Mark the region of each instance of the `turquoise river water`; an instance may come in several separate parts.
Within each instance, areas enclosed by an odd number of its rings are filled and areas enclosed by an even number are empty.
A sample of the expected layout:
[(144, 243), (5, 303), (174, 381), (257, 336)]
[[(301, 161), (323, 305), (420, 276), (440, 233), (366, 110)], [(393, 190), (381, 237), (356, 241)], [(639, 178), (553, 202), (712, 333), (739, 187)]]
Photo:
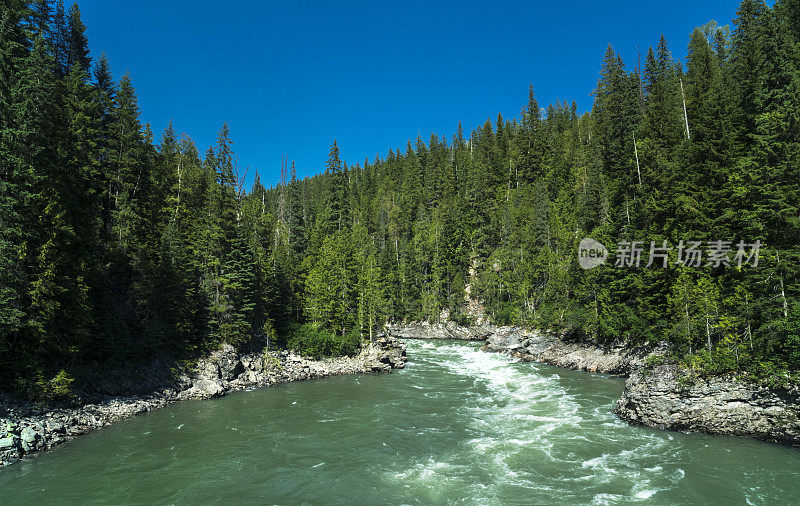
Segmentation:
[(223, 398), (175, 404), (96, 431), (38, 456), (0, 470), (0, 504), (109, 503), (183, 504), (187, 503), (338, 504), (609, 504), (638, 502), (656, 504), (800, 504), (800, 450), (748, 439), (670, 432), (635, 426), (620, 421), (610, 412), (623, 387), (623, 380), (532, 363), (517, 363), (502, 355), (480, 352), (476, 343), (444, 341), (408, 341), (410, 360), (406, 369), (386, 375), (341, 376), (237, 393)]

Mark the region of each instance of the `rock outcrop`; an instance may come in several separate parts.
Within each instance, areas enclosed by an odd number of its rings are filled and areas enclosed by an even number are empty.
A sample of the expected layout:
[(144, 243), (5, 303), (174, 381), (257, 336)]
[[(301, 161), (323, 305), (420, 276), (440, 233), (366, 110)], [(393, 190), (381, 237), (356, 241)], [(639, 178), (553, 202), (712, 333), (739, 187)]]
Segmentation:
[(630, 375), (621, 398), (618, 402), (615, 411), (621, 418), (628, 421), (666, 429), (699, 431), (708, 433), (754, 437), (765, 440), (800, 445), (800, 389), (777, 390), (727, 377), (688, 380), (685, 372), (676, 365), (663, 365), (650, 369), (642, 369)]
[(484, 351), (506, 353), (513, 357), (526, 361), (535, 361), (572, 369), (626, 376), (643, 365), (647, 351), (640, 349), (630, 349), (620, 345), (612, 347), (603, 347), (581, 343), (571, 343), (558, 336), (537, 331), (513, 327), (498, 327), (486, 340), (486, 345), (482, 348)]
[(423, 322), (393, 325), (387, 328), (387, 334), (392, 337), (404, 339), (434, 339), (457, 340), (482, 341), (488, 338), (495, 331), (495, 327), (487, 325), (483, 325), (472, 327), (462, 326), (452, 322), (433, 323)]
[(197, 363), (192, 369), (179, 375), (177, 379), (147, 395), (117, 396), (76, 408), (46, 409), (0, 397), (0, 463), (6, 465), (38, 451), (49, 449), (82, 434), (122, 419), (155, 409), (173, 402), (189, 399), (207, 399), (221, 396), (231, 391), (267, 386), (288, 382), (335, 375), (386, 372), (404, 367), (406, 362), (405, 344), (390, 336), (381, 335), (356, 356), (313, 360), (287, 351), (240, 354), (231, 346), (225, 345)]

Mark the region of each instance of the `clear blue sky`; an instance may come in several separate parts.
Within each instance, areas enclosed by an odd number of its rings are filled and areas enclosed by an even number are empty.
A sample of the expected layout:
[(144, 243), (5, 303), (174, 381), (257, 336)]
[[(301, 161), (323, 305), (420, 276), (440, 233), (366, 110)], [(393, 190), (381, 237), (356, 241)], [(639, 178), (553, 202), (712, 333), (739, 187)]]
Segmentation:
[(506, 117), (515, 116), (526, 101), (528, 82), (532, 82), (541, 106), (560, 100), (576, 100), (581, 111), (589, 110), (603, 53), (610, 42), (631, 68), (635, 63), (638, 46), (643, 54), (664, 32), (675, 56), (684, 59), (691, 29), (714, 18), (720, 25), (731, 24), (738, 1), (606, 2), (591, 1), (521, 2), (420, 2), (293, 2), (170, 0), (129, 2), (81, 0), (80, 5), (93, 55), (108, 54), (116, 77), (129, 70), (138, 94), (143, 122), (150, 122), (157, 137), (171, 119), (176, 129), (190, 136), (203, 154), (223, 123), (228, 121), (241, 166), (250, 168), (248, 181), (257, 170), (268, 187), (278, 182), (282, 154), (296, 161), (300, 176), (321, 172), (333, 139), (337, 139), (345, 159), (353, 163), (405, 144), (420, 133), (426, 141), (432, 132), (450, 137), (460, 119), (466, 132), (500, 112)]

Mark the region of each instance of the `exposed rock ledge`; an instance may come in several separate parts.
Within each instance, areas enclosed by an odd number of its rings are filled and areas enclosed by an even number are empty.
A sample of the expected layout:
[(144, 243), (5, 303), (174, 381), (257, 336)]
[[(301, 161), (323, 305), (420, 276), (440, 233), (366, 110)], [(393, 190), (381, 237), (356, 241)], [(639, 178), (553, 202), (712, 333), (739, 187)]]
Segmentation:
[(602, 347), (588, 344), (568, 342), (557, 336), (538, 331), (512, 327), (499, 327), (486, 339), (486, 345), (481, 349), (485, 351), (507, 353), (511, 356), (526, 361), (535, 361), (572, 369), (626, 376), (644, 365), (647, 350), (639, 349), (629, 349), (622, 346)]
[(40, 450), (46, 450), (91, 430), (140, 413), (149, 411), (180, 400), (214, 398), (233, 391), (294, 381), (335, 375), (390, 371), (394, 368), (404, 368), (406, 360), (406, 346), (392, 337), (380, 336), (375, 343), (364, 348), (357, 356), (318, 360), (311, 360), (288, 352), (239, 354), (228, 345), (199, 361), (194, 370), (183, 374), (172, 384), (145, 396), (121, 396), (109, 398), (101, 402), (80, 407), (49, 410), (33, 408), (30, 404), (14, 402), (0, 397), (0, 461), (4, 466)]
[(471, 327), (461, 326), (453, 322), (433, 323), (423, 321), (404, 324), (392, 325), (387, 328), (387, 334), (396, 338), (407, 339), (441, 339), (458, 340), (481, 341), (492, 335), (496, 328), (491, 326), (479, 326)]
[(641, 370), (633, 373), (627, 381), (623, 394), (614, 411), (624, 420), (665, 429), (699, 431), (708, 433), (754, 437), (765, 440), (800, 445), (800, 389), (776, 390), (727, 378), (715, 378), (696, 381), (684, 386), (681, 381), (682, 370), (673, 365), (663, 365), (650, 370)]

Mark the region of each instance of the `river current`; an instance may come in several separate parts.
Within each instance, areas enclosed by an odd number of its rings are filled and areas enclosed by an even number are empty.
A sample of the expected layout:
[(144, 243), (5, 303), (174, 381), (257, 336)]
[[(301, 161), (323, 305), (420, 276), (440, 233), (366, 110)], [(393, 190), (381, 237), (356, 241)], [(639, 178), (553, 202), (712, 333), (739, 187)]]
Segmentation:
[(217, 502), (231, 503), (328, 504), (605, 504), (628, 503), (677, 504), (800, 503), (800, 450), (748, 439), (664, 431), (622, 423), (611, 411), (622, 390), (624, 380), (532, 363), (516, 363), (506, 356), (481, 352), (477, 343), (446, 341), (408, 341), (409, 361), (405, 369), (386, 375), (341, 376), (237, 393), (219, 399), (178, 403), (101, 429), (38, 456), (0, 470), (0, 502), (7, 504), (77, 503), (141, 503), (174, 504)]

